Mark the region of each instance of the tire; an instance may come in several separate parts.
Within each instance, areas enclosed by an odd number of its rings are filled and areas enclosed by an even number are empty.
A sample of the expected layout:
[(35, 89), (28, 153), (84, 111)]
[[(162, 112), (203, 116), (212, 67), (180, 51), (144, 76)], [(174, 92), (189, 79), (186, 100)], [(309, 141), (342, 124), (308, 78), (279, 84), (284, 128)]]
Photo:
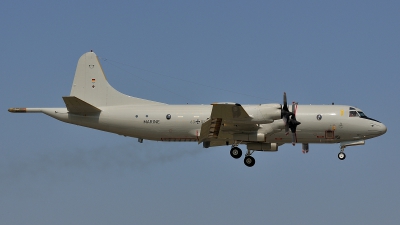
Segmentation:
[(255, 165), (255, 159), (251, 156), (246, 156), (244, 159), (244, 164), (249, 167), (251, 167)]
[(230, 154), (233, 158), (238, 159), (242, 156), (242, 151), (241, 149), (237, 147), (233, 147), (230, 151)]
[(338, 155), (338, 157), (340, 160), (344, 160), (346, 158), (346, 154), (344, 152), (340, 152)]

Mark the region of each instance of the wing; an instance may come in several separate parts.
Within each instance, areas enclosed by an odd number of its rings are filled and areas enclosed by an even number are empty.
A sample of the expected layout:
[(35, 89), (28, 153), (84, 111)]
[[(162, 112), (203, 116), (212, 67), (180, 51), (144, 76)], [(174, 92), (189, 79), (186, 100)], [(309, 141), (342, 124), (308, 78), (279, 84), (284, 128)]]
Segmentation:
[(225, 140), (232, 139), (233, 134), (239, 132), (253, 132), (258, 129), (258, 125), (251, 123), (252, 118), (245, 110), (240, 104), (230, 103), (214, 103), (213, 106), (210, 118), (202, 125), (199, 139), (199, 143), (208, 140), (217, 140), (221, 141)]
[(211, 115), (211, 118), (223, 118), (226, 120), (250, 120), (251, 118), (241, 105), (237, 103), (212, 103), (213, 107)]

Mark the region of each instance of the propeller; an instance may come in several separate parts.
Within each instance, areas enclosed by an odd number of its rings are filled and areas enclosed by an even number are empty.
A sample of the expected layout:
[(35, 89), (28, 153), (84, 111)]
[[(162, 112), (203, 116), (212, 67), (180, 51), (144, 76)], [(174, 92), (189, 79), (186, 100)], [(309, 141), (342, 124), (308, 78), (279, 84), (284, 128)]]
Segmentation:
[(286, 92), (284, 92), (283, 101), (284, 104), (283, 105), (281, 111), (281, 117), (283, 120), (285, 124), (285, 129), (286, 135), (289, 135), (289, 128), (292, 134), (292, 143), (294, 146), (297, 141), (297, 139), (296, 130), (297, 126), (301, 124), (300, 122), (296, 120), (296, 113), (297, 109), (296, 105), (297, 105), (294, 101), (292, 104), (292, 111), (291, 113), (288, 109), (287, 102)]
[(288, 120), (289, 122), (290, 117), (293, 113), (290, 112), (287, 105), (287, 101), (286, 92), (284, 92), (283, 99), (283, 103), (284, 103), (281, 110), (281, 117), (283, 120), (285, 125), (285, 129), (286, 135), (288, 134), (289, 130), (289, 125)]

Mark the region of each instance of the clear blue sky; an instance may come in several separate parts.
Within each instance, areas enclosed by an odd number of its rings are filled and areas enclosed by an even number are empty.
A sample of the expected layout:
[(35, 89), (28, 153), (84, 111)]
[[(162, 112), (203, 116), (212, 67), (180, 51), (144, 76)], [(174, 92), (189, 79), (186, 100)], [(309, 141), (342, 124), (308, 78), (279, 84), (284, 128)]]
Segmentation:
[[(0, 224), (336, 224), (400, 224), (400, 196), (398, 131), (400, 123), (397, 119), (400, 77), (400, 3), (396, 1), (205, 1), (198, 3), (188, 1), (5, 1), (0, 2), (1, 79), (0, 174)], [(277, 153), (255, 153), (256, 165), (248, 169), (241, 160), (230, 158), (229, 147), (204, 149), (195, 143), (165, 143), (146, 141), (141, 145), (134, 139), (63, 123), (41, 114), (12, 114), (7, 112), (8, 107), (64, 107), (62, 96), (69, 95), (78, 57), (92, 49), (102, 58), (102, 64), (110, 84), (125, 94), (172, 104), (198, 103), (205, 104), (222, 101), (243, 103), (281, 103), (284, 90), (288, 93), (289, 102), (297, 101), (301, 104), (344, 104), (358, 106), (369, 116), (386, 124), (388, 132), (383, 136), (367, 141), (365, 146), (346, 148), (347, 158), (343, 162), (337, 159), (339, 145), (310, 145), (310, 154), (302, 155), (300, 146), (283, 145)]]

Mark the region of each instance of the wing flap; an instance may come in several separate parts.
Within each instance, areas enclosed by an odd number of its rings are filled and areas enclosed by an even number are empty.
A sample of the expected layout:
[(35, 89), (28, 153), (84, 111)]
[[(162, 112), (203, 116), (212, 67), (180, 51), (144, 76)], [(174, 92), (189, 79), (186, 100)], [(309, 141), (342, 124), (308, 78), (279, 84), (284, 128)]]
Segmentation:
[(70, 113), (78, 114), (95, 113), (101, 112), (102, 111), (98, 108), (78, 98), (74, 96), (64, 96), (63, 99), (67, 108)]
[(199, 139), (199, 143), (200, 143), (206, 139), (217, 139), (221, 128), (222, 119), (221, 118), (218, 118), (214, 119), (210, 119), (204, 123), (203, 124), (201, 128), (200, 136)]

